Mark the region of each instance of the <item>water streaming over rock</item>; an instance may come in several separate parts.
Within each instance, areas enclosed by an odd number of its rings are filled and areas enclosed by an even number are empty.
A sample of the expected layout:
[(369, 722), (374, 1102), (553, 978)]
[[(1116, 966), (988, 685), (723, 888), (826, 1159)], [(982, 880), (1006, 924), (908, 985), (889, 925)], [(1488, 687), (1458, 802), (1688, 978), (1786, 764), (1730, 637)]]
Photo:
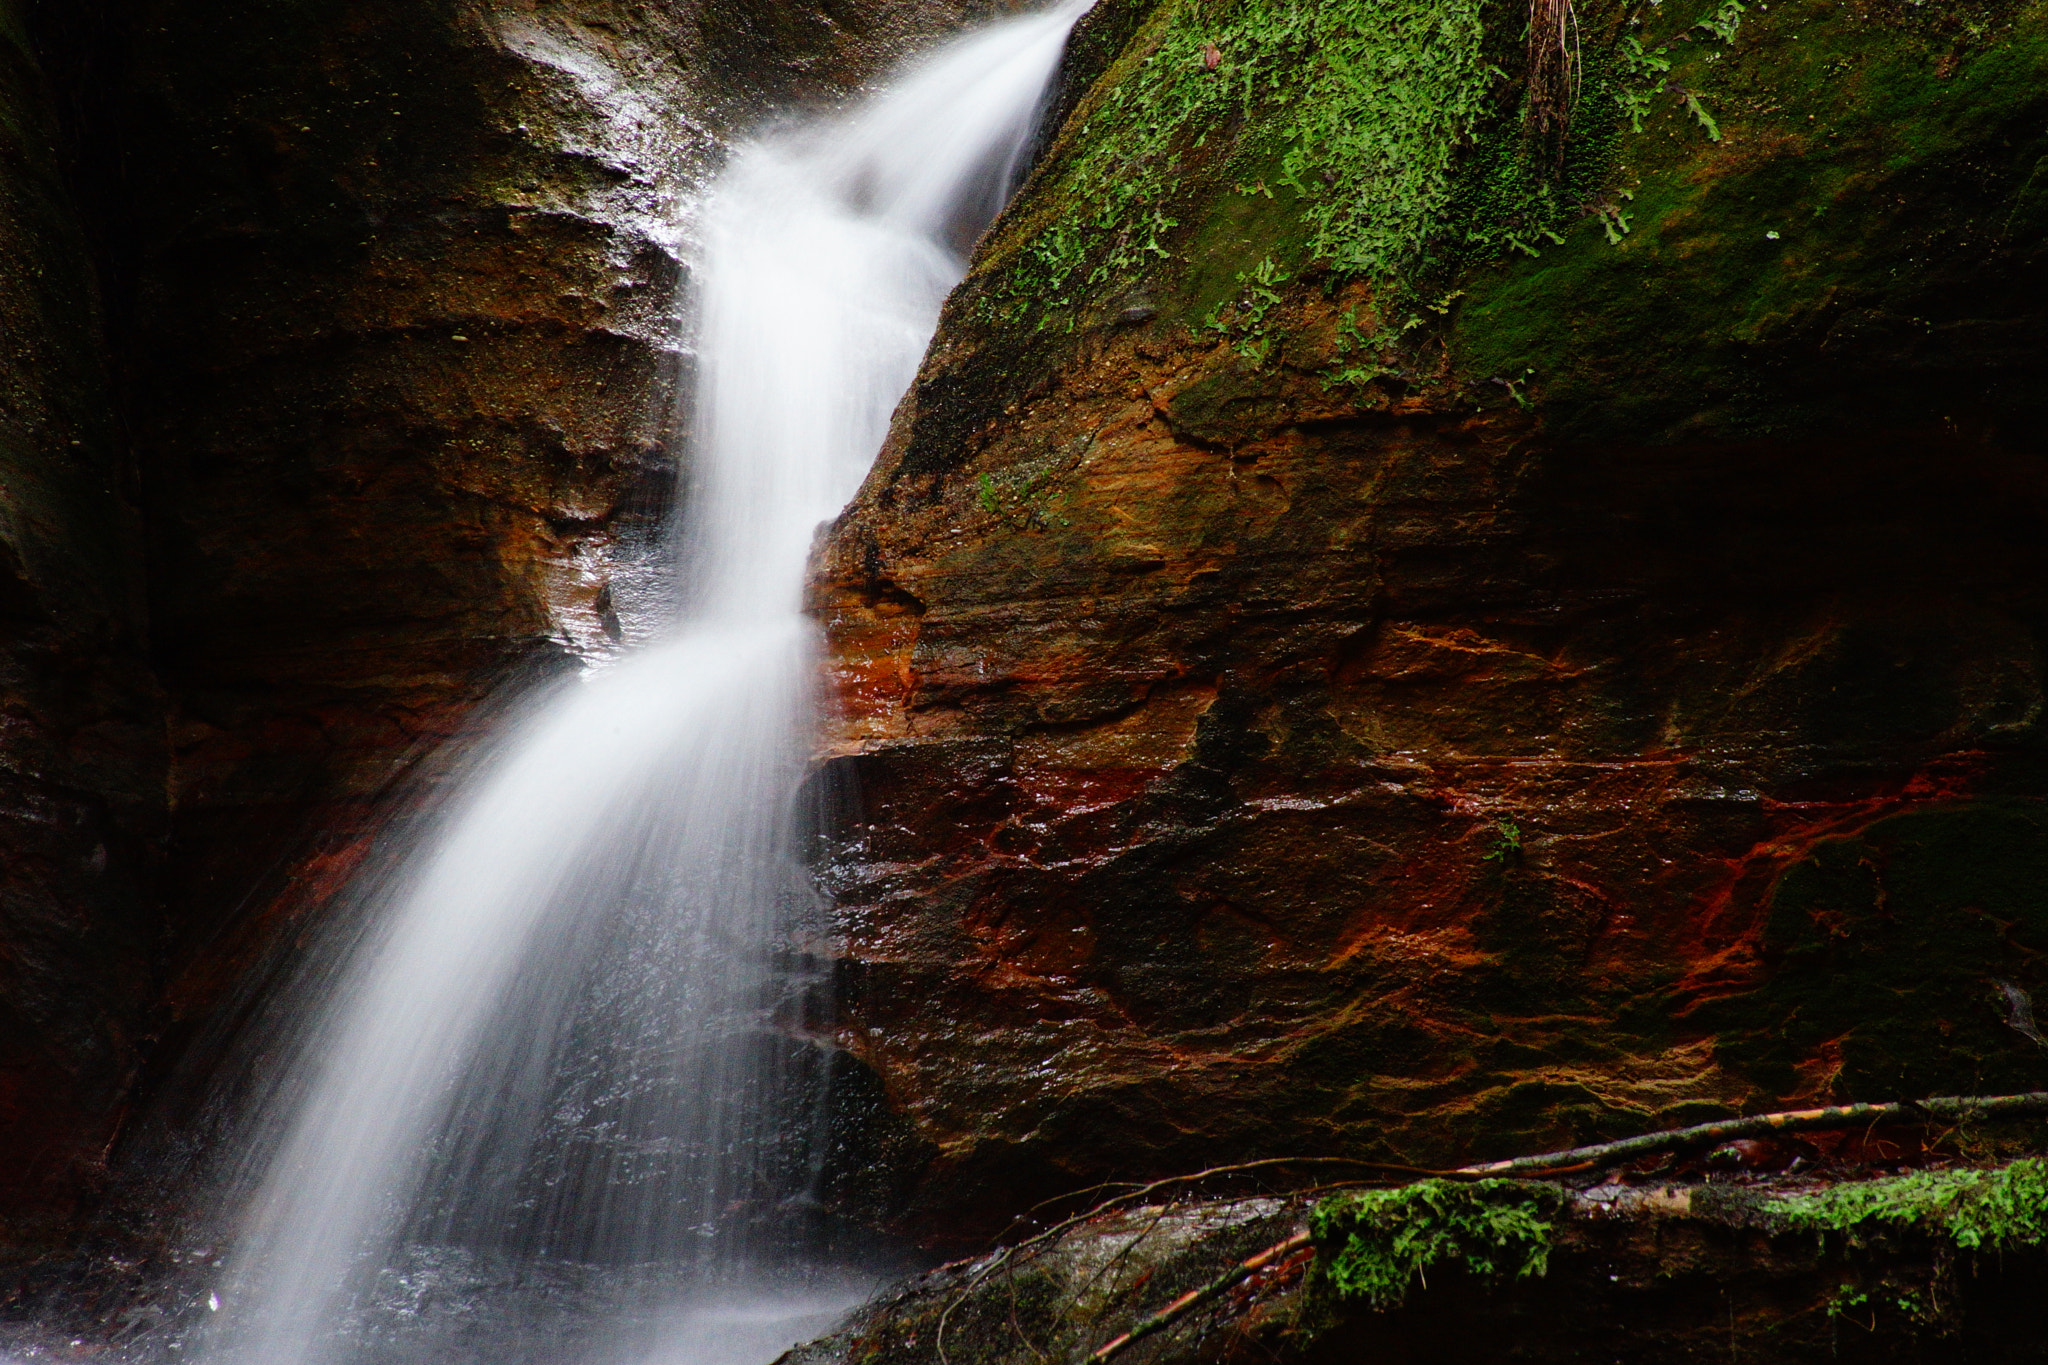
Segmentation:
[[(698, 285), (700, 373), (688, 495), (676, 537), (681, 609), (669, 633), (518, 715), (410, 849), (356, 888), (361, 934), (338, 966), (251, 1144), (256, 1178), (223, 1278), (222, 1310), (205, 1352), (217, 1365), (287, 1365), (415, 1359), (725, 1361), (764, 1359), (836, 1303), (833, 1285), (801, 1274), (821, 1146), (822, 1056), (803, 938), (814, 907), (791, 845), (792, 807), (810, 747), (815, 640), (799, 604), (814, 529), (848, 499), (874, 455), (971, 243), (1012, 189), (1045, 89), (1081, 3), (998, 24), (947, 46), (852, 113), (742, 147), (707, 198)], [(620, 1284), (666, 1285), (668, 1307), (648, 1311), (636, 1346), (518, 1327), (477, 1336), (468, 1320), (583, 1296), (615, 1305)]]

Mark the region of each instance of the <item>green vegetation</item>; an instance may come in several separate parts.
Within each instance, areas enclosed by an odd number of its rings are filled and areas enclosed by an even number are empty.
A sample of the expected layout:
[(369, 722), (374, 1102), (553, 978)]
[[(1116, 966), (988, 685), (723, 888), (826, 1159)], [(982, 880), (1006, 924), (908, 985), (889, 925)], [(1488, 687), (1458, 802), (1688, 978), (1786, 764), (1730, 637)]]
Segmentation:
[[(1416, 1284), (1428, 1287), (1430, 1271), (1443, 1267), (1502, 1281), (1546, 1274), (1566, 1194), (1553, 1184), (1495, 1179), (1466, 1182), (1426, 1180), (1400, 1188), (1342, 1194), (1323, 1201), (1311, 1216), (1320, 1284), (1338, 1298), (1361, 1301), (1377, 1311), (1399, 1307)], [(1954, 1252), (1995, 1252), (2048, 1244), (2048, 1159), (2028, 1158), (1994, 1169), (1927, 1171), (1830, 1187), (1815, 1193), (1770, 1200), (1763, 1215), (1774, 1231), (1842, 1237), (1851, 1249), (1884, 1234), (1909, 1233), (1932, 1238)], [(1917, 1314), (1924, 1287), (1886, 1281), (1876, 1287), (1847, 1281), (1835, 1295), (1829, 1311), (1839, 1313), (1880, 1304)]]
[[(1304, 253), (1365, 274), (1386, 271), (1418, 242), (1449, 193), (1453, 154), (1478, 117), (1487, 82), (1479, 0), (1328, 0), (1181, 0), (1162, 5), (1090, 110), (1061, 176), (1060, 197), (1071, 208), (1037, 232), (1021, 254), (1010, 302), (1062, 306), (1170, 256), (1169, 234), (1182, 225), (1179, 186), (1193, 166), (1221, 158), (1237, 176), (1236, 194), (1289, 208), (1302, 219)], [(1277, 282), (1269, 259), (1264, 285)]]
[(1312, 1213), (1311, 1229), (1318, 1247), (1318, 1274), (1322, 1283), (1340, 1297), (1361, 1299), (1377, 1310), (1398, 1306), (1417, 1280), (1426, 1286), (1429, 1269), (1446, 1265), (1487, 1277), (1519, 1278), (1546, 1273), (1554, 1226), (1565, 1195), (1552, 1185), (1506, 1180), (1462, 1182), (1427, 1180), (1401, 1188), (1339, 1195), (1325, 1201)]
[[(1893, 1), (1750, 3), (1732, 45), (1720, 41), (1722, 6), (1679, 16), (1689, 27), (1662, 26), (1673, 0), (1622, 31), (1607, 60), (1620, 94), (1617, 151), (1603, 183), (1580, 199), (1588, 214), (1557, 226), (1564, 243), (1474, 266), (1455, 280), (1464, 291), (1451, 341), (1456, 367), (1476, 377), (1538, 371), (1535, 390), (1554, 434), (1581, 442), (1780, 438), (1839, 428), (1840, 388), (1883, 372), (1856, 406), (1876, 429), (1921, 425), (1985, 405), (1984, 377), (2008, 362), (1987, 349), (1948, 344), (1921, 382), (1901, 384), (1887, 366), (1961, 318), (2000, 318), (2037, 290), (2042, 217), (2028, 189), (2048, 147), (2048, 9), (2037, 3), (1964, 3), (1938, 9)], [(2010, 380), (1988, 399), (2016, 429), (2035, 422), (2039, 384)], [(1990, 283), (1963, 288), (1931, 261), (1962, 261)]]
[[(1497, 0), (1164, 0), (1082, 109), (1036, 197), (1057, 211), (1038, 214), (1009, 254), (1002, 279), (979, 300), (985, 319), (1044, 324), (1135, 281), (1180, 276), (1191, 317), (1238, 336), (1240, 354), (1261, 363), (1271, 347), (1258, 339), (1279, 286), (1303, 274), (1397, 282), (1417, 313), (1428, 282), (1510, 251), (1533, 257), (1591, 212), (1618, 238), (1629, 230), (1628, 214), (1603, 193), (1621, 130), (1641, 126), (1673, 63), (1666, 44), (1646, 49), (1637, 37), (1599, 36), (1579, 54), (1571, 135), (1560, 149), (1527, 132), (1528, 95), (1519, 76), (1526, 8)], [(1685, 32), (1698, 42), (1733, 40), (1745, 6), (1725, 0)], [(1676, 91), (1710, 137), (1720, 132), (1695, 92)], [(1223, 239), (1255, 249), (1219, 253)]]
[(977, 500), (983, 511), (1015, 530), (1048, 530), (1055, 526), (1069, 526), (1070, 519), (1053, 510), (1050, 504), (1055, 495), (1057, 468), (1045, 463), (1004, 470), (997, 474), (983, 473), (977, 478)]
[(1954, 1293), (1942, 1291), (1958, 1253), (1999, 1253), (2048, 1244), (2048, 1161), (2031, 1157), (1994, 1169), (1915, 1172), (1891, 1178), (1837, 1185), (1811, 1194), (1773, 1200), (1769, 1215), (1779, 1232), (1809, 1232), (1846, 1243), (1838, 1251), (1854, 1251), (1899, 1233), (1933, 1241), (1935, 1254), (1931, 1265), (1916, 1269), (1912, 1259), (1842, 1260), (1848, 1275), (1834, 1290), (1825, 1307), (1830, 1318), (1849, 1318), (1872, 1331), (1880, 1314), (1897, 1314), (1922, 1328), (1953, 1327)]
[[(1587, 0), (1577, 6), (1568, 137), (1532, 132), (1524, 0), (1114, 0), (1116, 48), (985, 257), (962, 302), (1014, 371), (1043, 369), (1063, 333), (1112, 325), (1128, 311), (1158, 330), (1182, 325), (1227, 340), (1231, 365), (1250, 374), (1283, 363), (1351, 388), (1439, 373), (1487, 385), (1483, 394), (1543, 412), (1552, 431), (1575, 440), (1747, 439), (1800, 432), (1828, 422), (1830, 388), (1914, 343), (1969, 297), (1991, 315), (2026, 297), (2047, 199), (2048, 9), (2036, 0), (1963, 0), (1944, 8), (1890, 0)], [(1878, 384), (1864, 408), (1906, 425), (1977, 403), (1968, 365), (1946, 364), (1927, 386)], [(1968, 294), (1923, 268), (1932, 259), (1970, 259), (2002, 283)], [(2030, 421), (2040, 386), (2013, 382), (1998, 401)], [(1333, 338), (1314, 310), (1354, 282), (1371, 286), (1345, 294)], [(2008, 363), (1985, 343), (1983, 366)]]
[(1844, 1234), (1853, 1241), (1881, 1232), (1913, 1231), (1935, 1236), (1964, 1251), (1993, 1251), (2048, 1243), (2048, 1161), (2030, 1157), (1996, 1169), (1918, 1172), (1891, 1178), (1839, 1185), (1811, 1195), (1793, 1196), (1777, 1202), (1775, 1211), (1786, 1230)]

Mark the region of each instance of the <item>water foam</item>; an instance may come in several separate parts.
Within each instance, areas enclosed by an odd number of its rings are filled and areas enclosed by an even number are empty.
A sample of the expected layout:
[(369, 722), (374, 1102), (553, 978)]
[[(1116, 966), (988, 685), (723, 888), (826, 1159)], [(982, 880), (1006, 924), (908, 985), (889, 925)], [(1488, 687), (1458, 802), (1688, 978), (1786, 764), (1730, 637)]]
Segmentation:
[(236, 1236), (205, 1358), (219, 1365), (528, 1358), (502, 1331), (460, 1348), (448, 1334), (499, 1302), (477, 1286), (545, 1287), (560, 1266), (593, 1267), (606, 1284), (659, 1280), (669, 1305), (604, 1346), (535, 1345), (536, 1359), (620, 1359), (655, 1365), (728, 1365), (767, 1358), (844, 1307), (858, 1287), (820, 1273), (806, 1251), (807, 1206), (821, 1162), (822, 1019), (801, 936), (816, 907), (791, 847), (791, 806), (809, 758), (818, 643), (800, 608), (804, 566), (815, 529), (845, 504), (873, 458), (971, 243), (1013, 187), (1048, 81), (1083, 2), (995, 25), (948, 45), (852, 112), (741, 147), (706, 199), (696, 297), (698, 377), (688, 496), (678, 522), (679, 617), (665, 637), (525, 708), (483, 754), (412, 847), (356, 888), (364, 932), (322, 992), (313, 1023), (251, 1140), (254, 1188)]

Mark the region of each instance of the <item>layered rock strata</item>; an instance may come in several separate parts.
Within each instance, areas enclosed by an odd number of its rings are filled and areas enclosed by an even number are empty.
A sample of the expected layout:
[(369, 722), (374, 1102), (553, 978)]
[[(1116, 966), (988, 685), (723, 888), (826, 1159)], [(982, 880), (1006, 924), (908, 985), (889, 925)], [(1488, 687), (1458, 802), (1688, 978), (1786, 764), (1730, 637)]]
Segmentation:
[(1257, 6), (1109, 5), (1094, 18), (1096, 76), (953, 302), (874, 476), (822, 546), (816, 583), (840, 707), (829, 749), (848, 810), (820, 856), (845, 931), (846, 1046), (867, 1067), (896, 1216), (936, 1236), (1077, 1183), (1259, 1156), (1347, 1153), (1424, 1164), (1534, 1150), (1792, 1100), (2036, 1089), (2043, 1063), (1994, 982), (2048, 986), (2048, 778), (2042, 742), (2048, 296), (2048, 10), (1994, 3), (1938, 18), (1877, 0), (1591, 9), (1572, 135), (1558, 147), (1531, 133), (1517, 9), (1472, 4), (1317, 10), (1298, 32)]

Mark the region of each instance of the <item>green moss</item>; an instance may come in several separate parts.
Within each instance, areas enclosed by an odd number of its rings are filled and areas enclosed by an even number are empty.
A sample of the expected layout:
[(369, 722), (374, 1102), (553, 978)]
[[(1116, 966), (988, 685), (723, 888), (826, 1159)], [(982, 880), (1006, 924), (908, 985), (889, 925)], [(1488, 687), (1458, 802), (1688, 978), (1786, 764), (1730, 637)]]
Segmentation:
[[(1584, 36), (1570, 136), (1558, 147), (1528, 134), (1521, 68), (1526, 7), (1499, 0), (1163, 0), (1080, 107), (994, 257), (998, 263), (978, 301), (984, 321), (1074, 324), (1093, 301), (1141, 286), (1170, 293), (1176, 314), (1238, 333), (1257, 359), (1262, 306), (1277, 284), (1306, 276), (1391, 282), (1402, 310), (1420, 315), (1419, 300), (1444, 296), (1455, 272), (1512, 251), (1535, 257), (1591, 212), (1613, 237), (1627, 230), (1628, 209), (1605, 189), (1623, 130), (1654, 104), (1670, 59), (1623, 31), (1623, 7), (1599, 0), (1579, 7)], [(1740, 0), (1723, 0), (1681, 33), (1702, 49), (1731, 41), (1742, 19)], [(1696, 93), (1686, 94), (1708, 136), (1718, 136)]]
[[(1203, 310), (1232, 298), (1237, 274), (1261, 261), (1287, 275), (1313, 259), (1346, 273), (1381, 275), (1397, 270), (1432, 232), (1453, 188), (1456, 153), (1481, 117), (1491, 79), (1480, 0), (1323, 0), (1173, 0), (1160, 6), (1081, 113), (1038, 197), (1053, 209), (1029, 225), (986, 301), (997, 317), (1040, 320), (1150, 274), (1178, 255), (1193, 267), (1192, 292)], [(1225, 243), (1258, 245), (1256, 255), (1215, 248)]]
[[(1584, 440), (1782, 437), (1838, 428), (1845, 389), (1869, 387), (1854, 404), (1875, 425), (1938, 420), (1979, 403), (1987, 380), (1994, 404), (2038, 408), (2039, 384), (2012, 373), (2017, 356), (1992, 342), (2039, 293), (2042, 207), (2035, 189), (2048, 143), (2048, 9), (2038, 4), (1985, 4), (1930, 15), (1886, 0), (1752, 5), (1735, 44), (1677, 40), (1654, 16), (1628, 34), (1610, 64), (1663, 50), (1669, 83), (1703, 100), (1720, 136), (1710, 142), (1685, 100), (1661, 89), (1618, 131), (1612, 176), (1539, 259), (1518, 256), (1472, 273), (1456, 320), (1455, 357), (1468, 372), (1514, 376), (1530, 370), (1555, 432)], [(1925, 383), (1897, 382), (1911, 368), (1925, 373)]]
[[(1465, 1183), (1431, 1180), (1404, 1187), (1339, 1195), (1322, 1202), (1311, 1216), (1320, 1282), (1331, 1293), (1383, 1310), (1400, 1306), (1414, 1285), (1440, 1266), (1499, 1280), (1545, 1275), (1566, 1196), (1555, 1185), (1488, 1179)], [(1933, 1171), (1834, 1186), (1813, 1194), (1784, 1197), (1769, 1204), (1769, 1223), (1780, 1232), (1840, 1235), (1856, 1243), (1880, 1234), (1908, 1232), (1934, 1237), (1960, 1251), (1996, 1251), (2048, 1244), (2048, 1160), (2030, 1158), (1989, 1170)]]
[(1500, 0), (1161, 0), (1117, 10), (1129, 40), (1082, 99), (1027, 195), (986, 251), (964, 297), (979, 325), (1017, 353), (1030, 335), (1110, 324), (1135, 302), (1152, 318), (1227, 335), (1240, 365), (1304, 364), (1286, 344), (1285, 300), (1361, 278), (1376, 288), (1339, 334), (1326, 377), (1354, 385), (1417, 371), (1416, 357), (1442, 339), (1458, 373), (1542, 411), (1551, 434), (1582, 440), (1750, 439), (1838, 428), (1844, 398), (1878, 426), (1943, 420), (1963, 410), (2032, 414), (2043, 405), (2038, 354), (2016, 344), (2042, 280), (2048, 194), (2048, 7), (2034, 0), (1967, 0), (1937, 8), (1889, 0), (1675, 0), (1659, 5), (1593, 0), (1578, 7), (1582, 55), (1569, 137), (1558, 147), (1528, 134), (1522, 73), (1525, 6)]
[(1398, 1306), (1418, 1279), (1426, 1284), (1429, 1269), (1452, 1266), (1482, 1277), (1521, 1278), (1546, 1273), (1555, 1224), (1565, 1196), (1553, 1186), (1505, 1180), (1485, 1180), (1463, 1183), (1431, 1180), (1404, 1187), (1335, 1196), (1316, 1207), (1310, 1227), (1318, 1246), (1318, 1274), (1323, 1285), (1338, 1296), (1363, 1300), (1377, 1310)]
[(1855, 1240), (1880, 1232), (1911, 1231), (1935, 1236), (1964, 1251), (1987, 1251), (2038, 1246), (2048, 1241), (2048, 1160), (2025, 1159), (1991, 1170), (1919, 1172), (1896, 1177), (1836, 1186), (1811, 1195), (1789, 1197), (1778, 1202), (1775, 1212), (1786, 1230), (1844, 1234)]

